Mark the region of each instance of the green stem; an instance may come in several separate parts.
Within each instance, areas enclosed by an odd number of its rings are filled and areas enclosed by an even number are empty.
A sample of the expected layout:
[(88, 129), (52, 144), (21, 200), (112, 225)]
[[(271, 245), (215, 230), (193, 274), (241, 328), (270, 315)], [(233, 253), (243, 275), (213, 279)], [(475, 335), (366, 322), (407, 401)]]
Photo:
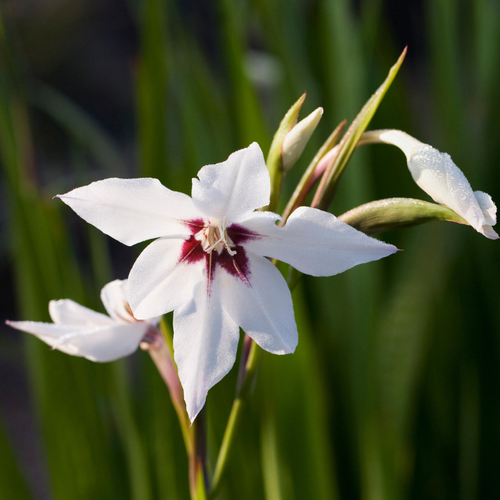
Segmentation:
[(276, 212), (277, 208), (280, 194), (283, 182), (284, 176), (284, 171), (282, 167), (276, 169), (273, 176), (271, 178), (271, 191), (270, 202), (267, 208), (268, 211)]
[(190, 492), (192, 500), (207, 500), (207, 490), (208, 478), (206, 466), (206, 412), (204, 406), (191, 426), (194, 436), (194, 446), (189, 453), (189, 472)]
[(254, 382), (256, 371), (262, 350), (252, 339), (248, 357), (245, 365), (244, 374), (239, 385), (235, 399), (233, 403), (228, 422), (223, 438), (216, 464), (209, 495), (210, 500), (215, 498), (219, 491), (221, 484), (221, 480), (227, 464), (231, 446), (234, 441), (234, 437), (242, 414), (242, 410), (247, 400)]

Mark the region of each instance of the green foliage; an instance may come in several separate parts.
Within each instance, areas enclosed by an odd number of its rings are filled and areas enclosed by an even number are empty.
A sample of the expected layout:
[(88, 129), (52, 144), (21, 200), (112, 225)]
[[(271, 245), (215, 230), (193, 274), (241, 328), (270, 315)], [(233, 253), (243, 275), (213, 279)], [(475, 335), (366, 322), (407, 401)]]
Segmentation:
[[(498, 243), (488, 241), (467, 227), (442, 223), (382, 234), (382, 238), (405, 250), (382, 262), (372, 263), (331, 278), (305, 278), (294, 294), (300, 341), (295, 355), (281, 357), (263, 354), (254, 393), (244, 415), (221, 492), (221, 498), (400, 500), (414, 498), (494, 498), (498, 493), (500, 330)], [(231, 152), (256, 140), (265, 152), (288, 107), (306, 90), (305, 110), (321, 105), (326, 112), (300, 160), (285, 180), (284, 193), (289, 195), (319, 146), (342, 119), (352, 121), (383, 79), (403, 48), (389, 19), (389, 1), (357, 1), (357, 11), (348, 0), (268, 0), (212, 2), (214, 26), (203, 25), (214, 45), (208, 49), (180, 3), (169, 0), (130, 1), (139, 39), (134, 90), (137, 163), (136, 175), (157, 177), (170, 188), (188, 192), (191, 178), (203, 164), (223, 161)], [(36, 339), (26, 338), (24, 364), (29, 374), (50, 477), (51, 493), (56, 500), (105, 499), (172, 500), (189, 498), (187, 459), (177, 419), (166, 388), (148, 356), (141, 351), (128, 360), (101, 366), (52, 351)], [(46, 320), (48, 300), (67, 297), (98, 309), (98, 290), (115, 275), (107, 241), (93, 228), (80, 229), (76, 243), (74, 220), (39, 175), (41, 141), (33, 137), (35, 114), (41, 110), (55, 123), (67, 141), (68, 150), (82, 152), (85, 177), (92, 161), (104, 176), (125, 176), (125, 156), (99, 122), (60, 92), (33, 81), (13, 29), (16, 19), (3, 13), (0, 26), (0, 158), (9, 214), (8, 243), (19, 313), (23, 319)], [(417, 41), (373, 119), (382, 128), (400, 127), (417, 138), (451, 154), (476, 189), (483, 189), (500, 201), (499, 147), (500, 9), (495, 1), (424, 1)], [(338, 214), (373, 200), (397, 196), (426, 198), (412, 182), (403, 159), (376, 147), (354, 151), (339, 184), (331, 209)], [(209, 470), (213, 471), (237, 379), (234, 372), (209, 393)], [(0, 498), (31, 498), (3, 429), (0, 435)], [(260, 80), (247, 67), (250, 47), (258, 46), (275, 66), (277, 80)], [(447, 219), (444, 210), (434, 217)]]

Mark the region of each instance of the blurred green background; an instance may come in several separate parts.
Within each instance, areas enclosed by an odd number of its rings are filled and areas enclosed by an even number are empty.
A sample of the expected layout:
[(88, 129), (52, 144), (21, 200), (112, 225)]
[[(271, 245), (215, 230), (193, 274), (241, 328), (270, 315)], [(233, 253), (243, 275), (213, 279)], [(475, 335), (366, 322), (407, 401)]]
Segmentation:
[[(187, 461), (176, 418), (167, 391), (147, 354), (140, 352), (123, 361), (100, 365), (52, 351), (42, 342), (4, 326), (3, 319), (48, 320), (48, 300), (67, 297), (100, 311), (99, 289), (113, 278), (125, 278), (140, 248), (125, 248), (86, 224), (53, 196), (104, 177), (156, 176), (169, 188), (190, 192), (190, 180), (202, 165), (223, 161), (233, 151), (257, 140), (265, 152), (283, 114), (304, 91), (308, 91), (303, 116), (319, 105), (325, 108), (324, 117), (300, 160), (285, 182), (288, 195), (311, 157), (341, 119), (352, 120), (407, 44), (408, 56), (369, 128), (399, 128), (451, 155), (474, 187), (500, 201), (500, 93), (500, 3), (495, 0), (425, 0), (405, 3), (394, 0), (170, 0), (3, 0), (0, 5), (0, 279), (0, 499), (73, 500), (103, 499), (172, 500), (188, 498)], [(488, 499), (500, 497), (500, 342), (499, 245), (460, 225), (434, 223), (380, 236), (405, 251), (379, 262), (368, 264), (333, 278), (304, 278), (294, 293), (300, 340), (296, 354), (282, 357), (264, 353), (254, 395), (236, 442), (221, 499)], [(400, 151), (381, 144), (356, 151), (341, 182), (331, 210), (338, 214), (370, 200), (395, 196), (429, 199), (413, 182)], [(234, 394), (236, 369), (208, 394), (208, 420), (212, 467)]]

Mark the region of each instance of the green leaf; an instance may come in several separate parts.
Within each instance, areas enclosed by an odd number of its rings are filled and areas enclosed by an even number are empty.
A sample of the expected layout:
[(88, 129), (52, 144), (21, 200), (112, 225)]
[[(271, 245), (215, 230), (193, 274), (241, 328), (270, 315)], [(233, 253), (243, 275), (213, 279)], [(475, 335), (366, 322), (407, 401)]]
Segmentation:
[(314, 198), (311, 206), (322, 209), (327, 209), (332, 199), (338, 183), (343, 172), (361, 136), (370, 122), (378, 107), (395, 77), (406, 55), (406, 47), (395, 64), (391, 69), (386, 79), (382, 84), (366, 103), (349, 128), (340, 143), (340, 150), (335, 162), (331, 166), (324, 174)]
[(2, 425), (0, 425), (0, 462), (2, 465), (0, 469), (0, 498), (20, 500), (30, 500), (32, 497), (26, 483), (18, 466), (16, 458), (13, 452)]
[(140, 7), (140, 27), (141, 49), (137, 75), (137, 109), (139, 128), (139, 141), (141, 156), (141, 168), (144, 176), (154, 177), (164, 181), (168, 157), (167, 152), (167, 95), (170, 55), (168, 50), (166, 12), (165, 3), (160, 0), (142, 0)]

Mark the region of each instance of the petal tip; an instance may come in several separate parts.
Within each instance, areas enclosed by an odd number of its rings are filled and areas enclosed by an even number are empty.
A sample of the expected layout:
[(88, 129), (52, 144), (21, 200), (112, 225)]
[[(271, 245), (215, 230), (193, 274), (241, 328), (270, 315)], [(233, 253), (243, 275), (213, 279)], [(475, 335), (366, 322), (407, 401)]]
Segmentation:
[(188, 404), (187, 400), (186, 402), (186, 410), (187, 414), (192, 426), (195, 420), (200, 412), (203, 408), (205, 404), (206, 399), (206, 397), (201, 405), (196, 405)]
[(484, 235), (487, 238), (492, 240), (496, 240), (500, 238), (500, 237), (492, 227), (484, 225), (479, 232), (479, 233)]

